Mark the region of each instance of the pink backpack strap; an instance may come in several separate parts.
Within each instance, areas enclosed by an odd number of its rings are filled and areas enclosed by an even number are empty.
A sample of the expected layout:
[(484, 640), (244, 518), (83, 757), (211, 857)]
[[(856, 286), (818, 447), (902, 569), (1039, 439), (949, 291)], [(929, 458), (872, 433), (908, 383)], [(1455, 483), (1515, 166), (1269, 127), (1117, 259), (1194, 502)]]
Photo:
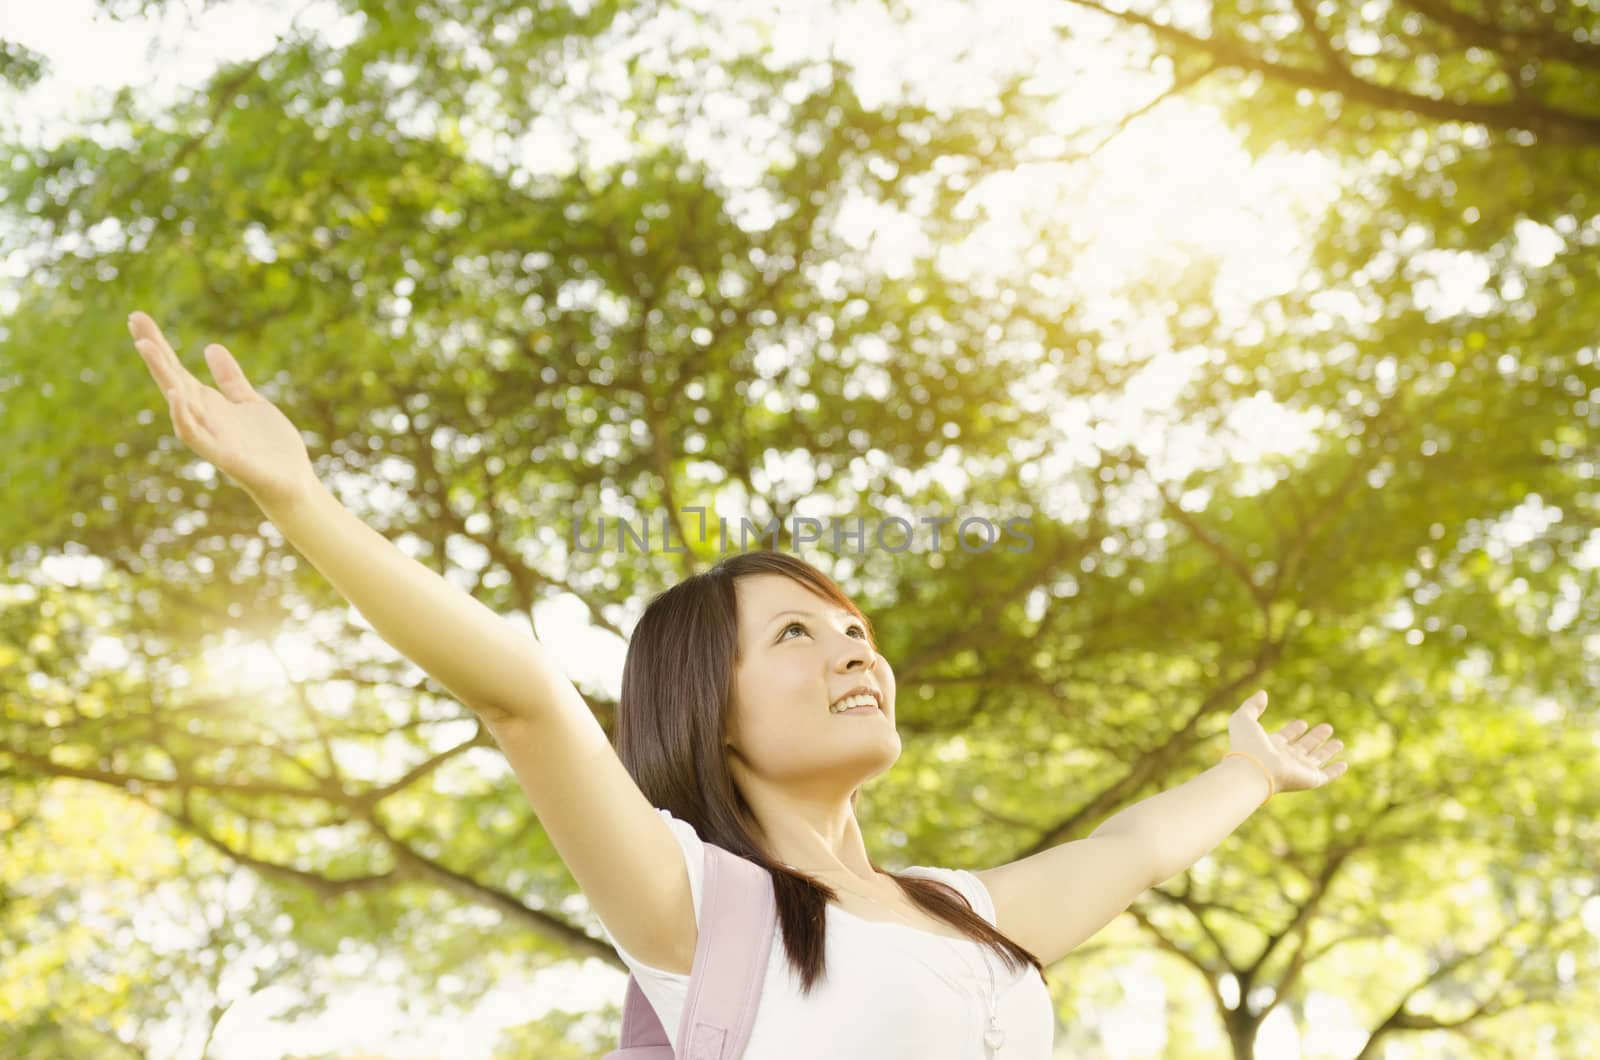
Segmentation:
[(771, 878), (763, 868), (714, 844), (704, 843), (704, 882), (697, 944), (692, 963), (687, 996), (676, 1038), (676, 1052), (668, 1042), (658, 1016), (631, 974), (624, 1002), (620, 1048), (604, 1055), (604, 1060), (738, 1060), (751, 1033), (768, 962), (777, 914)]

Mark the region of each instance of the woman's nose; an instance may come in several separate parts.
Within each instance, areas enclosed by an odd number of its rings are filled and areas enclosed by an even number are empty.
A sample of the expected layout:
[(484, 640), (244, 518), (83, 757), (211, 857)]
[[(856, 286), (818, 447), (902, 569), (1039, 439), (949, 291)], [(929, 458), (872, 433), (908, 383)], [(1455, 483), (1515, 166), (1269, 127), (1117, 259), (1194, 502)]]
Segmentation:
[(845, 668), (849, 669), (853, 667), (871, 667), (875, 652), (873, 648), (865, 642), (858, 639), (852, 639), (852, 643), (843, 657)]

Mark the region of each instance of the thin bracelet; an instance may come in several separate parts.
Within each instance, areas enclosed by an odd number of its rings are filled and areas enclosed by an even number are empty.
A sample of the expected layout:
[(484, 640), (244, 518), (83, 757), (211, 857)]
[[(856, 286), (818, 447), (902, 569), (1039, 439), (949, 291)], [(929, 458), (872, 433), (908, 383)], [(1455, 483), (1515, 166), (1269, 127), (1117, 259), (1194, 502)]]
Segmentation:
[(1238, 755), (1247, 758), (1256, 764), (1262, 771), (1268, 780), (1269, 784), (1269, 790), (1268, 801), (1275, 793), (1275, 784), (1270, 772), (1258, 759), (1246, 752), (1234, 750), (1229, 752), (1223, 756), (1223, 760), (1234, 755)]

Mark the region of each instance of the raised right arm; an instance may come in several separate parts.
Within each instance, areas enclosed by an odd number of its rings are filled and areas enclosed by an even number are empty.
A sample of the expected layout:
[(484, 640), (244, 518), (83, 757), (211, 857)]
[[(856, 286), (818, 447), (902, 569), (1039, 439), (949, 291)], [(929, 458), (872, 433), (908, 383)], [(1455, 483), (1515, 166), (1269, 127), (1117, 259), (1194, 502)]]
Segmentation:
[(650, 965), (687, 975), (697, 940), (696, 918), (683, 853), (667, 824), (628, 774), (588, 705), (542, 644), (418, 561), (346, 510), (316, 477), (299, 433), (281, 411), (254, 391), (230, 353), (220, 345), (207, 346), (205, 355), (218, 386), (209, 388), (189, 373), (148, 315), (136, 313), (128, 318), (135, 345), (165, 395), (179, 439), (243, 488), (292, 545), (356, 607), (385, 641), (420, 666), (487, 723), (558, 853), (597, 914), (624, 948)]

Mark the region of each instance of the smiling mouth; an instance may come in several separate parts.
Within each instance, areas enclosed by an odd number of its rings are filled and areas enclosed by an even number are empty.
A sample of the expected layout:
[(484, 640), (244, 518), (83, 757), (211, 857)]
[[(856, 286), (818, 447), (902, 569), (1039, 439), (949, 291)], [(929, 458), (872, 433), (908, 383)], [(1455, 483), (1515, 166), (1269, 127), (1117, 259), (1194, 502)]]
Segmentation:
[(859, 703), (846, 709), (841, 709), (836, 706), (830, 706), (830, 714), (865, 714), (873, 712), (883, 712), (883, 705), (879, 694), (872, 692), (862, 692), (845, 697), (841, 702), (866, 699), (871, 702)]

